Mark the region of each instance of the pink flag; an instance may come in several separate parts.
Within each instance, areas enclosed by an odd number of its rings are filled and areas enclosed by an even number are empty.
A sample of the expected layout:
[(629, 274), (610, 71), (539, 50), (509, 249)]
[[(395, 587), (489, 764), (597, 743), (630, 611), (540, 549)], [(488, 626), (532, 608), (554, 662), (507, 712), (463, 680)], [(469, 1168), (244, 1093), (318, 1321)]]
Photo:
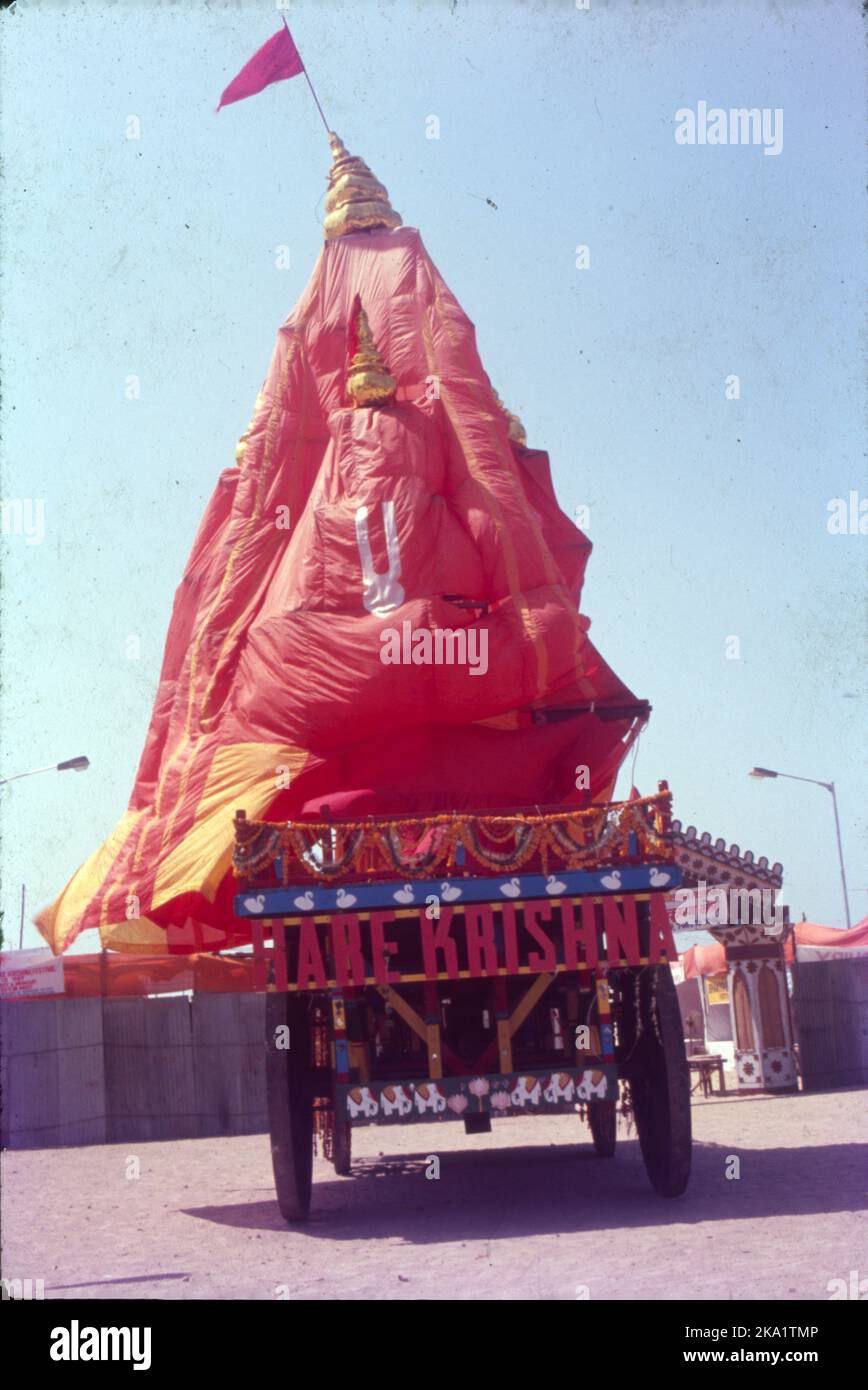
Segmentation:
[(288, 27), (283, 27), (257, 51), (223, 92), (217, 110), (224, 106), (257, 94), (269, 85), (301, 74), (305, 69)]

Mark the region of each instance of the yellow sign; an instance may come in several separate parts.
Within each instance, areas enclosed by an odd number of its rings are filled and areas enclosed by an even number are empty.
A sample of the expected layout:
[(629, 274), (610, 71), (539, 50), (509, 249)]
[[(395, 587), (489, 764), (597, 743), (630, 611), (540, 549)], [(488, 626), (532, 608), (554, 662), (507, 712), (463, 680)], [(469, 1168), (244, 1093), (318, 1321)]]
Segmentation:
[(705, 978), (706, 998), (709, 1005), (722, 1004), (728, 1004), (729, 1000), (725, 973), (717, 976), (710, 976)]

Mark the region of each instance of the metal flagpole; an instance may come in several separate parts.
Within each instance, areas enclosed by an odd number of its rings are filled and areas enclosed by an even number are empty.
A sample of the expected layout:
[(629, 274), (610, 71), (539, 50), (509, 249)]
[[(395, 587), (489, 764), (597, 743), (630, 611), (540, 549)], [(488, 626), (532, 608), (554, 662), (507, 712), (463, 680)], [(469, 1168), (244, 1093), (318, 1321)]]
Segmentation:
[(847, 930), (851, 930), (851, 922), (843, 853), (836, 795), (834, 782), (826, 784), (832, 795), (840, 871), (843, 893), (846, 925)]
[[(321, 118), (327, 134), (331, 135), (331, 129), (327, 121), (321, 105), (309, 76), (306, 66), (302, 60), (303, 71), (315, 103)], [(284, 24), (288, 34), (292, 37), (285, 16), (282, 16)]]

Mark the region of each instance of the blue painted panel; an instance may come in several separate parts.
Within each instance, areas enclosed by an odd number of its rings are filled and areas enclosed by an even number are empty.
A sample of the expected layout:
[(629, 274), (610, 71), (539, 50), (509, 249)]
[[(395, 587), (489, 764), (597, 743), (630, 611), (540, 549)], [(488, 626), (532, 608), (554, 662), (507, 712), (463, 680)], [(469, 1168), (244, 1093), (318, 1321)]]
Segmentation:
[(349, 884), (337, 888), (305, 885), (253, 889), (235, 897), (235, 912), (238, 917), (282, 916), (408, 908), (425, 908), (426, 898), (434, 894), (441, 903), (459, 907), (469, 903), (485, 903), (642, 892), (657, 889), (668, 892), (681, 884), (681, 870), (673, 862), (656, 865), (646, 864), (588, 871), (564, 871), (546, 876), (538, 874), (477, 878), (432, 879)]

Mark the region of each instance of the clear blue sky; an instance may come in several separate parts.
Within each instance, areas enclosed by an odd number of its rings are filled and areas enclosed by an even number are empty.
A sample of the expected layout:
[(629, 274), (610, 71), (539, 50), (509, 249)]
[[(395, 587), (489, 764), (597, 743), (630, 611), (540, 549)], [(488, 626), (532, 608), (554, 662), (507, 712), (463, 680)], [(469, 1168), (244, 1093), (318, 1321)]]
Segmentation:
[[(439, 268), (476, 325), (483, 361), (506, 402), (523, 416), (531, 444), (549, 449), (562, 506), (590, 505), (594, 547), (583, 601), (601, 652), (655, 712), (640, 747), (635, 778), (644, 791), (668, 776), (680, 818), (785, 864), (785, 901), (814, 920), (843, 924), (830, 797), (818, 787), (747, 780), (753, 763), (838, 783), (853, 920), (868, 911), (865, 790), (865, 537), (827, 533), (828, 499), (868, 494), (863, 451), (865, 408), (859, 338), (865, 288), (862, 15), (859, 0), (691, 3), (521, 3), (450, 0), (387, 4), (317, 0), (285, 11), (332, 125), (384, 181), (406, 223), (419, 227)], [(8, 774), (83, 752), (93, 760), (88, 774), (44, 775), (1, 789), (6, 940), (16, 942), (21, 882), (33, 909), (51, 899), (124, 811), (147, 727), (171, 603), (204, 503), (246, 424), (280, 324), (305, 285), (317, 255), (328, 144), (302, 77), (214, 115), (221, 89), (281, 20), (274, 3), (28, 5), (1, 16), (4, 180), (3, 498), (45, 499), (45, 541), (3, 536), (2, 772)], [(784, 150), (676, 145), (674, 112), (703, 100), (711, 106), (783, 108)], [(726, 375), (739, 374), (741, 399), (725, 400)], [(575, 268), (576, 245), (590, 246), (590, 269)], [(125, 400), (125, 381), (140, 377), (141, 399)], [(428, 116), (440, 117), (440, 140), (426, 139)], [(141, 139), (125, 138), (129, 116), (139, 118)], [(276, 268), (278, 247), (289, 246), (290, 268)]]

